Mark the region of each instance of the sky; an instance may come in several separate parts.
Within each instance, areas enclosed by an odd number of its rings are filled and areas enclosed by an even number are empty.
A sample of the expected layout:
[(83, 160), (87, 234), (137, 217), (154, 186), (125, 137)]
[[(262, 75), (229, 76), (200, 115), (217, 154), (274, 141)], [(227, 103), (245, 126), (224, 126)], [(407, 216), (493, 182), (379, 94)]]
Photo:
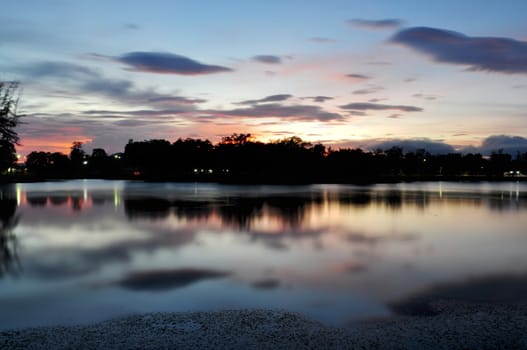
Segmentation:
[(527, 151), (527, 4), (524, 0), (440, 0), (421, 1), (415, 0), (305, 0), (131, 1), (3, 0), (0, 22), (0, 80), (21, 82), (19, 112), (25, 115), (17, 130), (21, 139), (17, 151), (24, 156), (34, 150), (67, 153), (73, 141), (84, 141), (86, 150), (103, 147), (108, 153), (121, 152), (129, 140), (200, 138), (216, 142), (233, 133), (250, 133), (263, 142), (295, 136), (313, 143), (321, 142), (330, 147), (360, 147), (366, 149), (397, 144), (427, 148), (432, 151), (466, 150), (488, 152), (495, 149), (516, 148)]

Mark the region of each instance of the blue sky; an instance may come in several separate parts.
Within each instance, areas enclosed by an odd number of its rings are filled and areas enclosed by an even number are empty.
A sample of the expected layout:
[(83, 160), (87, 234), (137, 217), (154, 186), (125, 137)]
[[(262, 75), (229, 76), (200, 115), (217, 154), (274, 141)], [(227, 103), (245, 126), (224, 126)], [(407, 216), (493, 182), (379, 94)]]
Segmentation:
[(0, 18), (0, 79), (22, 82), (20, 111), (26, 114), (25, 124), (18, 128), (22, 145), (17, 148), (23, 155), (35, 150), (67, 152), (72, 141), (86, 141), (86, 148), (101, 147), (111, 152), (122, 151), (127, 141), (160, 138), (173, 140), (189, 137), (207, 138), (214, 142), (234, 132), (252, 133), (263, 141), (296, 135), (312, 142), (323, 142), (328, 145), (367, 148), (394, 140), (430, 142), (430, 146), (445, 143), (459, 149), (470, 146), (480, 150), (491, 135), (493, 147), (514, 143), (527, 148), (527, 20), (527, 1), (267, 1), (65, 1), (5, 0)]

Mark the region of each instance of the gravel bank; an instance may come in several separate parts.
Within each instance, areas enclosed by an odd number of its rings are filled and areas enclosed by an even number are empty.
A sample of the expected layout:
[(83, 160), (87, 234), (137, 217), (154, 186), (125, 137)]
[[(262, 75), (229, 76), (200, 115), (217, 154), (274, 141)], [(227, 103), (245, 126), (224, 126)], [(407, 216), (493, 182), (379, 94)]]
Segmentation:
[(181, 313), (163, 313), (147, 314), (112, 320), (88, 326), (52, 327), (4, 331), (0, 332), (0, 349), (499, 349), (527, 349), (527, 306), (437, 305), (441, 311), (437, 316), (396, 318), (388, 320), (363, 322), (346, 329), (325, 326), (301, 315), (282, 311), (257, 310)]

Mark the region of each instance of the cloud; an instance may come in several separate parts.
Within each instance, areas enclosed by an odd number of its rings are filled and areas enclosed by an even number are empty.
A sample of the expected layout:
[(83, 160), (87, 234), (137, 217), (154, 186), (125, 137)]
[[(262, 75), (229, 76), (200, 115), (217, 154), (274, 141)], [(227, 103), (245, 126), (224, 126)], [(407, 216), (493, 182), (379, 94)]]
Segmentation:
[(403, 149), (403, 152), (413, 152), (424, 149), (431, 154), (444, 154), (455, 153), (456, 151), (453, 146), (442, 141), (427, 139), (429, 138), (409, 139), (392, 139), (373, 139), (351, 140), (341, 140), (331, 146), (346, 148), (359, 148), (370, 151), (373, 151), (377, 149), (386, 150), (395, 147), (399, 147)]
[(253, 60), (261, 63), (270, 64), (278, 64), (282, 63), (282, 59), (280, 56), (272, 55), (257, 55), (252, 57)]
[(152, 121), (147, 121), (140, 119), (125, 119), (121, 120), (118, 120), (113, 123), (114, 125), (122, 127), (141, 127), (152, 123)]
[(366, 64), (376, 66), (385, 66), (392, 65), (392, 63), (387, 61), (373, 60), (365, 62)]
[(151, 89), (147, 90), (143, 90), (137, 89), (132, 81), (120, 79), (110, 79), (105, 77), (96, 70), (80, 65), (64, 62), (39, 62), (34, 64), (19, 67), (18, 70), (30, 79), (38, 80), (39, 83), (43, 83), (44, 78), (59, 80), (62, 88), (64, 97), (93, 95), (122, 102), (128, 104), (148, 104), (158, 107), (166, 108), (175, 105), (186, 105), (188, 109), (192, 109), (192, 105), (206, 102), (206, 100), (195, 98), (190, 98), (169, 94), (159, 93)]
[(425, 100), (432, 101), (437, 99), (438, 97), (437, 95), (425, 94), (420, 93), (416, 93), (411, 96), (413, 97)]
[(287, 94), (274, 94), (276, 95), (272, 95), (262, 98), (263, 99), (251, 100), (246, 100), (244, 101), (238, 102), (235, 104), (245, 105), (249, 105), (261, 103), (274, 102), (279, 102), (287, 100), (293, 97), (293, 95)]
[(95, 71), (87, 67), (65, 62), (61, 62), (45, 61), (43, 62), (39, 62), (35, 64), (19, 67), (19, 70), (32, 79), (39, 78), (53, 77), (57, 78), (80, 79), (91, 79), (96, 78), (100, 75)]
[(419, 107), (403, 105), (392, 105), (380, 104), (363, 102), (361, 103), (351, 103), (344, 105), (340, 106), (340, 108), (348, 110), (356, 110), (354, 111), (360, 110), (364, 111), (369, 110), (396, 110), (404, 112), (420, 112), (424, 110)]
[(368, 88), (360, 89), (353, 91), (352, 94), (359, 95), (371, 94), (375, 93), (384, 89), (383, 87), (375, 85), (370, 85)]
[(50, 151), (58, 151), (69, 154), (72, 141), (88, 142), (96, 147), (103, 147), (110, 153), (122, 151), (124, 146), (129, 139), (143, 140), (147, 134), (149, 138), (165, 138), (177, 128), (179, 133), (188, 132), (186, 126), (190, 125), (188, 114), (178, 114), (179, 110), (173, 109), (169, 110), (130, 110), (124, 111), (114, 110), (86, 111), (82, 114), (30, 114), (25, 117), (25, 123), (20, 125), (19, 134), (22, 139), (22, 145), (16, 149), (23, 155), (35, 150)]
[(480, 146), (476, 147), (473, 146), (465, 148), (462, 151), (465, 153), (480, 153), (484, 155), (490, 155), (494, 152), (502, 151), (504, 153), (510, 154), (515, 157), (518, 152), (523, 153), (527, 152), (527, 138), (519, 136), (501, 135), (492, 135), (483, 140), (482, 144)]
[(195, 110), (197, 104), (206, 102), (206, 100), (195, 98), (191, 98), (169, 94), (159, 93), (153, 90), (142, 90), (135, 87), (134, 83), (128, 80), (119, 80), (109, 79), (102, 77), (95, 79), (91, 79), (81, 83), (79, 88), (82, 92), (102, 97), (108, 99), (114, 99), (129, 105), (149, 105), (155, 108), (168, 109), (172, 109), (174, 106), (178, 108), (180, 112)]
[(141, 29), (141, 26), (137, 25), (139, 24), (131, 23), (127, 23), (126, 25), (125, 23), (125, 28), (131, 30), (137, 30)]
[(172, 109), (156, 110), (152, 109), (134, 110), (128, 110), (124, 111), (118, 110), (87, 110), (82, 112), (82, 114), (89, 115), (95, 115), (118, 116), (170, 116), (179, 114), (187, 112), (189, 110), (183, 109)]
[(148, 100), (151, 102), (168, 104), (181, 105), (191, 105), (203, 103), (208, 102), (205, 99), (189, 98), (178, 96), (163, 96), (159, 97), (153, 97)]
[(203, 111), (204, 113), (208, 113), (218, 117), (245, 117), (278, 118), (299, 121), (312, 121), (316, 120), (321, 121), (328, 121), (339, 120), (343, 118), (341, 114), (328, 112), (318, 106), (306, 105), (284, 105), (277, 103), (269, 103), (267, 104), (260, 104), (245, 108), (241, 108), (229, 110), (215, 110)]
[(368, 102), (372, 102), (375, 103), (385, 101), (389, 99), (386, 98), (371, 98), (373, 99), (369, 99)]
[(355, 19), (351, 19), (346, 21), (350, 25), (361, 28), (366, 29), (371, 29), (375, 30), (382, 29), (392, 29), (399, 28), (403, 23), (403, 21), (399, 19), (385, 19), (377, 20)]
[(183, 56), (170, 53), (158, 52), (129, 52), (113, 59), (117, 61), (129, 66), (128, 70), (133, 71), (166, 74), (189, 75), (200, 75), (232, 71), (232, 69), (221, 66), (204, 64), (189, 58)]
[(366, 116), (369, 115), (365, 112), (361, 111), (351, 111), (350, 110), (349, 115), (354, 116)]
[(333, 97), (323, 96), (313, 96), (309, 97), (305, 97), (302, 99), (309, 99), (313, 101), (313, 102), (322, 103), (328, 100), (330, 100), (334, 99)]
[(428, 152), (434, 154), (447, 154), (456, 152), (453, 146), (450, 145), (443, 142), (435, 141), (425, 138), (421, 139), (409, 139), (405, 140), (395, 139), (383, 141), (374, 141), (369, 144), (368, 148), (373, 149), (380, 149), (384, 150), (389, 149), (393, 147), (398, 147), (402, 148), (404, 152), (414, 152), (421, 149), (425, 149)]
[(508, 38), (492, 37), (470, 37), (454, 31), (424, 27), (414, 27), (399, 31), (391, 38), (391, 42), (403, 45), (430, 56), (434, 60), (438, 62), (463, 65), (469, 66), (471, 70), (476, 70), (509, 73), (527, 73), (527, 42)]
[(371, 79), (371, 77), (366, 75), (354, 73), (349, 74), (345, 75), (350, 78), (365, 80), (367, 79)]
[[(94, 100), (100, 102), (100, 98), (111, 101), (112, 104), (118, 103), (127, 106), (127, 110), (121, 110), (117, 108), (110, 110), (88, 110), (77, 113), (88, 115), (93, 115), (94, 119), (111, 118), (131, 118), (144, 117), (145, 120), (140, 122), (136, 120), (132, 122), (120, 121), (114, 125), (140, 125), (156, 122), (163, 122), (162, 118), (167, 118), (176, 123), (175, 117), (177, 114), (179, 119), (188, 118), (190, 112), (198, 111), (198, 105), (208, 101), (204, 99), (184, 96), (175, 94), (158, 92), (153, 89), (139, 89), (131, 80), (115, 79), (110, 79), (103, 76), (100, 72), (84, 66), (61, 62), (42, 62), (30, 66), (22, 67), (22, 71), (29, 78), (38, 78), (38, 84), (56, 85), (60, 83), (61, 90), (54, 93), (51, 97), (79, 99), (83, 103), (89, 103), (93, 105)], [(64, 123), (72, 123), (71, 118), (63, 118)], [(101, 134), (100, 132), (92, 130), (92, 135)], [(140, 110), (132, 110), (136, 105)], [(114, 123), (115, 119), (110, 121)]]
[(126, 80), (115, 80), (100, 78), (84, 82), (81, 87), (83, 91), (88, 92), (95, 92), (103, 95), (122, 98), (130, 94), (133, 87), (133, 82)]

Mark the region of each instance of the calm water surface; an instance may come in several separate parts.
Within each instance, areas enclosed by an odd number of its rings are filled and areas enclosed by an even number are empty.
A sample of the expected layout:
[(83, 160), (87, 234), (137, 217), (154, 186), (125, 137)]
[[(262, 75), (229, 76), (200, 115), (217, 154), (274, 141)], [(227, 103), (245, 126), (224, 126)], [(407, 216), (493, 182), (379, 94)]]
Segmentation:
[(211, 184), (177, 184), (80, 180), (74, 181), (8, 185), (0, 188), (0, 328), (58, 324), (87, 323), (130, 314), (157, 311), (185, 311), (248, 308), (269, 308), (299, 311), (328, 324), (344, 325), (357, 320), (425, 309), (427, 299), (440, 297), (465, 300), (508, 301), (527, 301), (527, 185), (515, 182), (490, 184), (424, 183), (368, 186), (364, 187), (333, 185), (292, 186), (231, 186)]

